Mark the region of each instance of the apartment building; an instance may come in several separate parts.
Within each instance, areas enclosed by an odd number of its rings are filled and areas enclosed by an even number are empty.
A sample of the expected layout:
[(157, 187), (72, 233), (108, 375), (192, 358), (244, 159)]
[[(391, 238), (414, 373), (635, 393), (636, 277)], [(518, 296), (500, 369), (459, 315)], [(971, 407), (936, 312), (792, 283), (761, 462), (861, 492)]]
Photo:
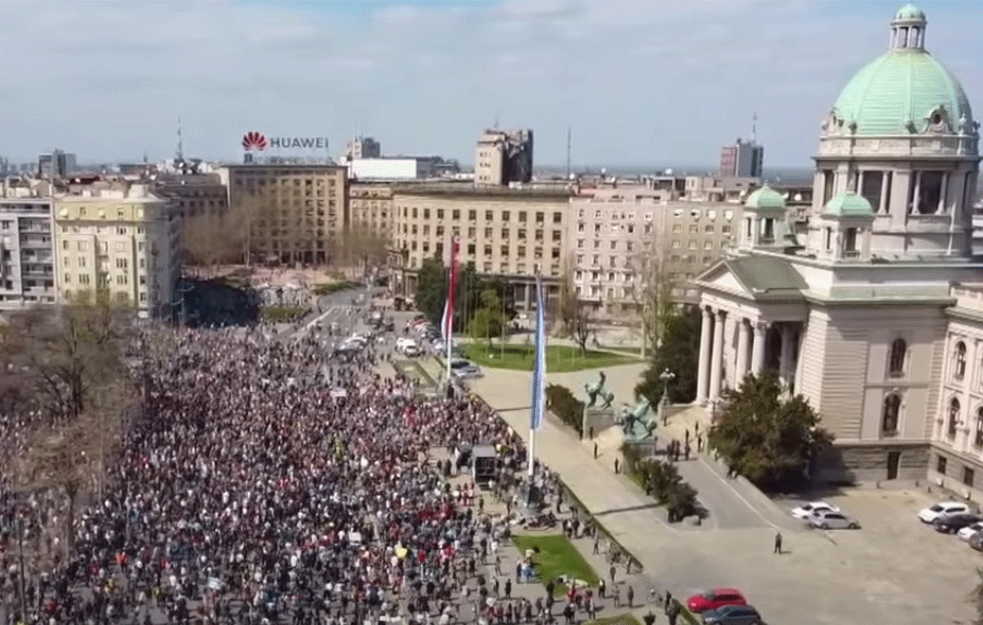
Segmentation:
[(78, 194), (55, 198), (54, 230), (56, 266), (56, 285), (59, 301), (72, 301), (78, 294), (103, 289), (114, 299), (123, 300), (136, 307), (141, 316), (166, 317), (174, 311), (177, 297), (176, 284), (180, 276), (179, 253), (180, 222), (170, 200), (152, 194), (144, 184), (131, 184), (119, 189), (91, 189)]
[(203, 174), (160, 174), (153, 181), (151, 189), (154, 194), (173, 200), (174, 209), (179, 218), (184, 219), (204, 215), (224, 215), (228, 208), (228, 189), (218, 174), (212, 173)]
[(528, 183), (532, 181), (533, 163), (533, 130), (511, 130), (487, 129), (476, 143), (474, 182), (479, 185), (506, 186), (512, 183)]
[(18, 197), (16, 190), (4, 184), (4, 196), (0, 198), (0, 310), (11, 310), (41, 304), (53, 304), (56, 298), (52, 232), (51, 198)]
[(740, 204), (694, 202), (667, 199), (668, 191), (645, 186), (592, 189), (570, 201), (567, 238), (575, 288), (580, 299), (594, 304), (602, 316), (615, 317), (633, 314), (637, 311), (645, 285), (656, 275), (673, 282), (673, 296), (682, 301), (693, 299), (697, 293), (686, 283), (718, 259), (729, 246), (743, 212)]
[(468, 183), (397, 185), (393, 191), (394, 261), (393, 292), (412, 297), (416, 289), (416, 276), (425, 259), (436, 255), (449, 262), (449, 241), (455, 236), (459, 242), (459, 263), (473, 262), (479, 273), (501, 276), (514, 285), (517, 308), (532, 309), (534, 298), (533, 279), (537, 271), (542, 274), (548, 293), (556, 293), (562, 275), (570, 191), (564, 188), (518, 188), (478, 186)]
[(324, 265), (332, 261), (334, 246), (345, 236), (349, 223), (347, 184), (348, 179), (346, 166), (323, 164), (275, 164), (258, 163), (225, 166), (216, 171), (228, 190), (230, 211), (242, 216), (246, 233), (245, 240), (247, 262)]

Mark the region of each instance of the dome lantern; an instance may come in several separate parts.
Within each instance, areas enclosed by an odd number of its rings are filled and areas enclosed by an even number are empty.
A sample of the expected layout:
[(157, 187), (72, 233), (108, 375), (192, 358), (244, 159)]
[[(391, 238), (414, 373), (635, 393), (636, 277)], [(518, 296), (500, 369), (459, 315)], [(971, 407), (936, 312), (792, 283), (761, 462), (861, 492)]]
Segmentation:
[(890, 50), (924, 50), (925, 38), (925, 32), (927, 20), (924, 12), (914, 5), (909, 3), (899, 10), (891, 24)]

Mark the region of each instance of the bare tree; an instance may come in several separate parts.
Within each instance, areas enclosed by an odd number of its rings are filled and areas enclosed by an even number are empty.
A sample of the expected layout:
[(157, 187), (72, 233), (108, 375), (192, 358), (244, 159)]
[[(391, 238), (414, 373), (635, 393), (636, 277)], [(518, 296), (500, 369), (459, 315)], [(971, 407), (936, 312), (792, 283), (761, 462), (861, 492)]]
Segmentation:
[(642, 235), (634, 244), (640, 247), (630, 260), (633, 271), (633, 280), (631, 288), (631, 295), (639, 314), (643, 344), (642, 349), (642, 357), (647, 356), (649, 348), (655, 348), (660, 342), (673, 306), (672, 295), (674, 280), (669, 265), (668, 248), (658, 227), (653, 226), (651, 233)]
[(565, 263), (560, 285), (556, 316), (561, 322), (560, 333), (574, 341), (580, 348), (582, 353), (586, 353), (589, 340), (596, 330), (592, 304), (581, 300), (574, 284), (572, 264), (569, 259)]
[(0, 350), (9, 375), (18, 381), (23, 389), (35, 397), (43, 415), (52, 423), (73, 421), (83, 413), (94, 389), (127, 374), (122, 359), (123, 348), (129, 334), (126, 309), (105, 290), (77, 293), (72, 301), (57, 310), (31, 309), (13, 315)]
[(232, 214), (202, 213), (185, 219), (182, 228), (182, 249), (185, 260), (188, 264), (204, 269), (206, 276), (210, 274), (218, 264), (229, 259), (233, 254), (236, 237), (229, 235), (235, 231), (238, 224), (233, 223)]

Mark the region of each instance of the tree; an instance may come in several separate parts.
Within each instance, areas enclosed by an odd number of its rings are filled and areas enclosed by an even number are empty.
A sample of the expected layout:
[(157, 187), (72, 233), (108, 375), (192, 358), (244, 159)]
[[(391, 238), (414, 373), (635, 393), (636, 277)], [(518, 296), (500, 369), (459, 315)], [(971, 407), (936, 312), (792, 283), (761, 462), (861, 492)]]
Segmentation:
[(832, 443), (833, 436), (820, 426), (820, 417), (801, 395), (785, 399), (781, 383), (775, 373), (769, 372), (759, 377), (749, 374), (737, 390), (729, 389), (724, 394), (725, 406), (721, 415), (708, 432), (708, 445), (717, 451), (730, 468), (764, 489), (787, 492), (803, 486), (808, 480), (811, 463)]
[(655, 349), (665, 337), (668, 322), (673, 313), (672, 291), (674, 284), (668, 261), (668, 250), (661, 237), (661, 229), (649, 224), (653, 232), (639, 241), (641, 249), (630, 259), (634, 275), (631, 290), (632, 298), (638, 308), (642, 333), (642, 356), (646, 357), (650, 348)]
[(447, 270), (440, 257), (436, 255), (424, 260), (417, 275), (417, 286), (415, 296), (416, 307), (427, 319), (436, 326), (440, 326), (448, 291)]
[(229, 236), (229, 232), (236, 230), (230, 213), (222, 214), (212, 212), (198, 214), (183, 220), (181, 246), (185, 261), (189, 264), (203, 268), (207, 276), (216, 265), (224, 261), (234, 260), (239, 251), (233, 247), (232, 240)]
[(554, 414), (564, 423), (573, 428), (582, 436), (583, 413), (585, 404), (574, 396), (570, 389), (562, 385), (548, 384), (545, 388), (545, 408)]
[(575, 342), (579, 347), (582, 354), (586, 353), (588, 341), (595, 331), (595, 324), (591, 306), (579, 298), (574, 284), (570, 263), (566, 263), (561, 281), (557, 303), (557, 315), (562, 325), (560, 332)]
[(9, 371), (15, 371), (22, 386), (35, 396), (44, 415), (52, 422), (65, 422), (73, 420), (82, 414), (93, 391), (126, 374), (122, 353), (128, 339), (125, 308), (104, 290), (81, 292), (59, 310), (31, 309), (13, 314), (1, 348)]
[(481, 307), (477, 310), (468, 323), (468, 333), (475, 340), (486, 339), (489, 349), (492, 345), (492, 337), (500, 335), (503, 326), (507, 321), (502, 300), (498, 292), (493, 288), (486, 288), (481, 293)]
[(650, 358), (650, 366), (642, 373), (642, 378), (635, 388), (636, 397), (645, 397), (656, 407), (661, 402), (666, 383), (660, 376), (667, 370), (674, 375), (668, 383), (669, 403), (687, 403), (694, 400), (696, 393), (699, 346), (702, 321), (702, 315), (696, 306), (679, 309), (672, 309), (672, 313), (664, 322), (664, 339), (654, 350)]

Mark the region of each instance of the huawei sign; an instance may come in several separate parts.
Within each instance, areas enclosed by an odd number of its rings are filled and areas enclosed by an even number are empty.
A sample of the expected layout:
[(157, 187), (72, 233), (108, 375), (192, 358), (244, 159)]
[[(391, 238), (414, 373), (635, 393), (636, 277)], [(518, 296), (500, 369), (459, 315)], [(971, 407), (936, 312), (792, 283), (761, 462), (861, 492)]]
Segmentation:
[(261, 133), (252, 131), (245, 134), (242, 139), (242, 147), (247, 151), (264, 151), (268, 145), (267, 138)]

